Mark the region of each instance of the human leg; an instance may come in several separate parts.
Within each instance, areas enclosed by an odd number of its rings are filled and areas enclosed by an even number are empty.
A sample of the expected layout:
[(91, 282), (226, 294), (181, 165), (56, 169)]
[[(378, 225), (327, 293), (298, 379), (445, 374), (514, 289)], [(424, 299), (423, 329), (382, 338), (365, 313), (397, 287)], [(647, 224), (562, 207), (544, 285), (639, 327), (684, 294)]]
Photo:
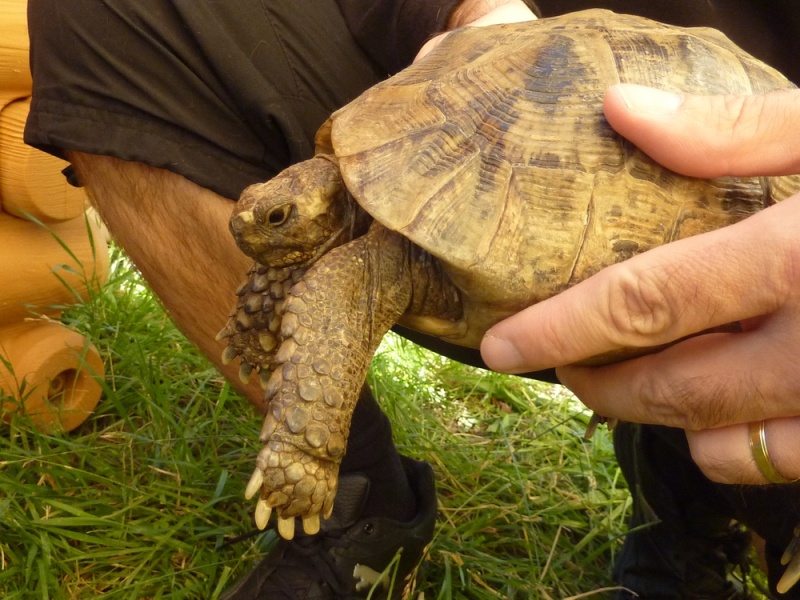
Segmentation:
[(617, 458), (631, 492), (633, 503), (629, 532), (615, 564), (614, 579), (624, 589), (617, 594), (617, 600), (639, 597), (654, 600), (750, 600), (750, 594), (729, 575), (734, 566), (745, 561), (749, 547), (749, 535), (731, 524), (732, 516), (729, 507), (721, 506), (713, 487), (686, 455), (682, 454), (673, 444), (680, 445), (681, 430), (667, 430), (664, 436), (655, 434), (655, 427), (621, 422), (614, 431), (614, 442)]
[(215, 336), (225, 323), (234, 301), (236, 288), (242, 282), (251, 262), (237, 247), (226, 227), (234, 203), (174, 173), (135, 162), (71, 151), (69, 157), (92, 202), (116, 240), (132, 260), (183, 333), (194, 343), (251, 403), (263, 413), (263, 393), (257, 381), (245, 385), (238, 378), (238, 365), (224, 365), (220, 359), (224, 344), (215, 340)]
[(773, 596), (785, 600), (800, 600), (800, 584), (795, 583), (789, 590), (782, 593), (777, 592), (777, 585), (787, 570), (787, 566), (780, 560), (794, 537), (795, 528), (800, 524), (800, 485), (796, 482), (791, 484), (742, 486), (715, 484), (718, 494), (732, 507), (733, 516), (764, 540), (764, 554), (770, 591)]
[[(783, 572), (780, 556), (792, 537), (794, 527), (800, 522), (800, 488), (796, 485), (762, 486), (735, 486), (713, 483), (704, 476), (693, 462), (682, 430), (646, 425), (623, 423), (614, 432), (615, 451), (633, 498), (633, 514), (630, 522), (631, 530), (617, 559), (614, 575), (618, 583), (645, 598), (662, 599), (744, 600), (753, 596), (730, 575), (733, 569), (746, 563), (749, 546), (749, 530), (765, 539), (769, 584), (773, 595), (789, 600), (800, 597), (800, 588), (795, 587), (786, 594), (778, 596), (775, 587)], [(619, 600), (635, 597), (623, 590), (618, 595)]]

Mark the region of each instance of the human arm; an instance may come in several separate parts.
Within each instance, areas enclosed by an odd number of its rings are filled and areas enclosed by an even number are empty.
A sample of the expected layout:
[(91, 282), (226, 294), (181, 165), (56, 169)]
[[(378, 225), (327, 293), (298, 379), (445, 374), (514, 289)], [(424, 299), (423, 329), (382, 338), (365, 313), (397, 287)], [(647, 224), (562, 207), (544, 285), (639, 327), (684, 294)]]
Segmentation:
[[(692, 337), (654, 354), (603, 367), (562, 366), (557, 374), (593, 410), (608, 417), (685, 428), (696, 464), (713, 480), (730, 483), (765, 483), (750, 455), (747, 423), (767, 419), (771, 458), (781, 474), (790, 479), (800, 477), (800, 372), (796, 361), (800, 346), (800, 196), (795, 196), (735, 225), (663, 246), (607, 269), (558, 296), (533, 306), (490, 329), (481, 347), (485, 362), (497, 370), (516, 372), (570, 364), (619, 348), (657, 346), (726, 323), (741, 322), (742, 333), (718, 333)], [(660, 95), (660, 105), (650, 91), (643, 97), (641, 88), (615, 87), (606, 95), (605, 113), (613, 127), (658, 161), (686, 175), (699, 176), (800, 174), (800, 91), (749, 97), (703, 97)]]
[(532, 0), (336, 0), (352, 34), (370, 58), (389, 74), (393, 74), (411, 63), (425, 42), (435, 34), (468, 25), (494, 11), (505, 12), (510, 10), (531, 12)]

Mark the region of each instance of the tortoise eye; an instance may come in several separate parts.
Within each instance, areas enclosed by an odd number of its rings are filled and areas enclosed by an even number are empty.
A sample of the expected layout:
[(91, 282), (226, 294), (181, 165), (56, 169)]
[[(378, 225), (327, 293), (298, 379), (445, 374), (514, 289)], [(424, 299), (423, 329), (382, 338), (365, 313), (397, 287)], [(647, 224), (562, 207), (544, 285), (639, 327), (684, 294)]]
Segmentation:
[(286, 222), (290, 214), (290, 208), (287, 204), (274, 208), (268, 213), (267, 217), (267, 221), (269, 225), (274, 226), (279, 226)]

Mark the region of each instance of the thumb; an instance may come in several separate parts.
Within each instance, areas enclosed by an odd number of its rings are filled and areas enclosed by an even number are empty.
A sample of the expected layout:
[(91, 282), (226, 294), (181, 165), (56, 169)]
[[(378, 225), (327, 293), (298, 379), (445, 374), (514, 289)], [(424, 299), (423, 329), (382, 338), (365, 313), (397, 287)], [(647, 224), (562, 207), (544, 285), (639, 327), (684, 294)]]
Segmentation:
[(604, 102), (605, 115), (612, 127), (659, 163), (682, 174), (697, 177), (785, 175), (800, 172), (800, 90), (785, 90), (750, 96), (707, 96), (671, 93), (631, 84), (619, 84), (606, 91)]

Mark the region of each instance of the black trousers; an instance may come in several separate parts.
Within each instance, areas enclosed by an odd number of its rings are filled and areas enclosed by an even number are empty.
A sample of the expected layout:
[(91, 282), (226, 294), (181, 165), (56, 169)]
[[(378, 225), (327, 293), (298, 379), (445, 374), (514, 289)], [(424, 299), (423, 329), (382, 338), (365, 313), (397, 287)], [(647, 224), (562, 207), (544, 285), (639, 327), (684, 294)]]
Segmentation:
[(315, 132), (330, 114), (382, 78), (381, 73), (352, 37), (335, 0), (239, 0), (232, 2), (197, 0), (29, 0), (28, 9), (34, 96), (25, 132), (25, 142), (60, 156), (65, 149), (112, 156), (170, 170), (235, 201), (247, 185), (267, 180), (288, 166), (313, 155)]
[[(753, 486), (718, 484), (706, 478), (692, 460), (685, 434), (679, 429), (658, 426), (621, 423), (614, 432), (615, 450), (619, 464), (631, 489), (634, 500), (634, 514), (646, 512), (641, 504), (646, 502), (657, 518), (670, 527), (702, 533), (712, 533), (723, 523), (733, 520), (739, 521), (766, 540), (766, 556), (770, 586), (773, 593), (784, 568), (780, 563), (780, 557), (792, 538), (793, 530), (800, 522), (800, 484)], [(788, 599), (800, 598), (800, 587), (780, 597)]]

